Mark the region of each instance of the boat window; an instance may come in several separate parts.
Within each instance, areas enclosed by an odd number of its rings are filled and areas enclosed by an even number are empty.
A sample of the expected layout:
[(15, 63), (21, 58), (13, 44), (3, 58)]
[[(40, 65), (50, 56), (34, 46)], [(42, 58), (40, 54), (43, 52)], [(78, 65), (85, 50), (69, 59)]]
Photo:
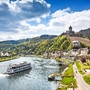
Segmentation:
[(17, 67), (12, 67), (12, 69), (15, 69)]

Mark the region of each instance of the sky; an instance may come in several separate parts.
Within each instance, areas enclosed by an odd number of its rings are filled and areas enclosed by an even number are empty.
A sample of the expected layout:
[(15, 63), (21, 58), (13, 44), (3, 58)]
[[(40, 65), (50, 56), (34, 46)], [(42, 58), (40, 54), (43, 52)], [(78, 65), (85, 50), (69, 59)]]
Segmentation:
[(11, 40), (16, 40), (30, 38), (36, 37), (44, 34), (55, 35), (59, 35), (67, 30), (70, 25), (72, 26), (73, 31), (77, 32), (84, 29), (90, 28), (90, 0), (0, 0), (0, 41)]

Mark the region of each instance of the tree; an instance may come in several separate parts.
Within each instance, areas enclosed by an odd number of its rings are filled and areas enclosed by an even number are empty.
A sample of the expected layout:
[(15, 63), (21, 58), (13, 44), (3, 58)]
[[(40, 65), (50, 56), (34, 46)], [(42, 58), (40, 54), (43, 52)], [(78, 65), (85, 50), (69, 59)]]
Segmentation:
[(81, 58), (81, 62), (84, 63), (86, 62), (86, 58)]

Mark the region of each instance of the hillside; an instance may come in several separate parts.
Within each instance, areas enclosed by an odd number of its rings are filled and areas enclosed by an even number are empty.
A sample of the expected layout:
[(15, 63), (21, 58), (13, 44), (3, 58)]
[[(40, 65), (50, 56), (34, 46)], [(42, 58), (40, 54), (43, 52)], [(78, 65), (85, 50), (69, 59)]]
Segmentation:
[(90, 40), (86, 38), (78, 37), (72, 37), (68, 36), (68, 39), (69, 37), (71, 41), (77, 41), (81, 42), (86, 45), (89, 46), (90, 46)]
[(11, 40), (1, 41), (0, 44), (7, 44), (5, 45), (9, 44), (7, 45), (11, 44), (9, 45), (18, 44), (19, 44), (23, 42), (27, 42), (31, 39), (29, 38), (25, 39), (15, 40)]
[(84, 37), (88, 37), (90, 40), (90, 28), (86, 29), (85, 29), (78, 32), (79, 35)]
[(31, 39), (30, 42), (26, 42), (16, 45), (17, 46), (13, 49), (10, 49), (16, 51), (17, 53), (24, 54), (35, 54), (39, 55), (44, 54), (44, 53), (50, 51), (48, 52), (53, 51), (58, 50), (56, 51), (61, 50), (68, 50), (72, 48), (71, 41), (65, 36), (57, 36), (57, 37), (50, 39), (42, 39), (39, 37)]
[[(26, 49), (27, 51), (28, 44), (29, 46), (33, 46), (34, 49), (35, 47), (35, 45), (38, 41), (38, 43), (44, 40), (47, 40), (52, 39), (58, 36), (56, 35), (40, 35), (42, 36), (31, 38), (23, 39), (17, 40), (13, 40), (1, 41), (0, 44), (0, 51), (5, 51), (12, 50), (10, 51), (14, 50), (18, 52), (18, 49), (21, 50), (18, 48), (17, 50), (17, 46), (21, 46), (20, 45), (22, 46), (20, 47), (23, 51), (23, 47), (27, 53)], [(25, 45), (25, 46), (24, 47), (24, 45)]]
[(75, 40), (77, 40), (81, 42), (83, 48), (84, 47), (89, 46), (90, 48), (90, 43), (88, 39), (80, 37), (68, 37), (64, 35), (57, 36), (55, 35), (42, 35), (38, 37), (35, 37), (27, 41), (24, 40), (23, 42), (16, 44), (4, 44), (6, 43), (2, 44), (4, 43), (0, 44), (1, 51), (2, 50), (9, 51), (17, 54), (21, 54), (25, 55), (27, 54), (31, 55), (29, 54), (39, 55), (44, 54), (46, 52), (57, 51), (61, 51), (59, 50), (64, 51), (66, 51), (72, 49), (72, 44), (71, 42)]
[(30, 38), (28, 39), (29, 38), (26, 39), (14, 40), (1, 41), (0, 44), (0, 51), (7, 51), (11, 48), (15, 47), (15, 45), (25, 42), (29, 42)]

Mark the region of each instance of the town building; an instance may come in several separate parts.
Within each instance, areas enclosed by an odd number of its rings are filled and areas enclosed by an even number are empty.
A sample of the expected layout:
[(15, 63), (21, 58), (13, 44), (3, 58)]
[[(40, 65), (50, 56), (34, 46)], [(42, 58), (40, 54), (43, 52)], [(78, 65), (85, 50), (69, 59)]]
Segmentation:
[(7, 56), (12, 56), (12, 54), (8, 52), (2, 52), (1, 50), (0, 55), (0, 57), (4, 57), (6, 56), (9, 57)]
[(45, 52), (44, 55), (45, 58), (54, 58), (63, 56), (63, 52), (61, 51), (52, 51), (48, 52)]

